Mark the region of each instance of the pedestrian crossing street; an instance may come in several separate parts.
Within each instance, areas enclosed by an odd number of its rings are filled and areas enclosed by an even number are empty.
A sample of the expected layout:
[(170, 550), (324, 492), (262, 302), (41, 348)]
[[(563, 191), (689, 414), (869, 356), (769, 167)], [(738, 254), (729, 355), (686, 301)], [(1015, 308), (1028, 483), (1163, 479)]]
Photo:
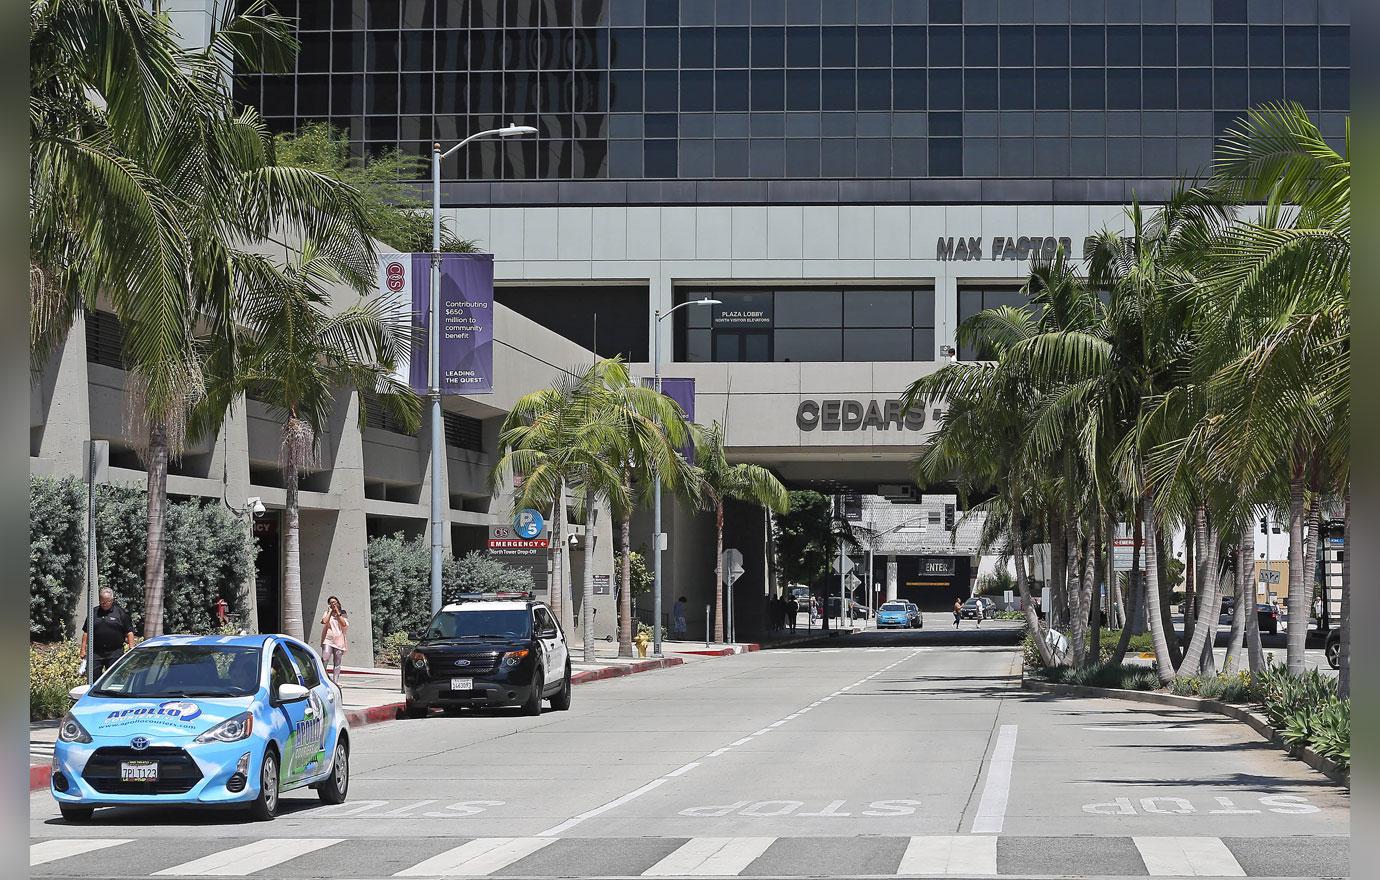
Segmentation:
[(972, 834), (905, 837), (831, 837), (561, 838), (553, 837), (417, 838), (266, 838), (243, 843), (222, 838), (62, 838), (31, 843), (30, 864), (34, 877), (201, 877), (254, 876), (279, 878), (474, 877), (735, 877), (739, 876), (886, 877), (1053, 877), (1308, 877), (1349, 875), (1349, 838), (1342, 836), (1296, 837), (1286, 839), (1146, 836), (1126, 837), (1029, 837)]

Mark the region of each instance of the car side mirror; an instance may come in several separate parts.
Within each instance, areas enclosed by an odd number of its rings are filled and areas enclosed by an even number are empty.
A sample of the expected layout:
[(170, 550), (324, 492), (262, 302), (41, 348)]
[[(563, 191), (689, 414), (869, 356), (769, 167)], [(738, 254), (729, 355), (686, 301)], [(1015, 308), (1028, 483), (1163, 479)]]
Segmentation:
[(284, 704), (298, 702), (306, 699), (309, 693), (308, 689), (298, 684), (283, 684), (278, 687), (276, 696), (278, 704)]
[(413, 641), (422, 641), (425, 632), (421, 629), (414, 629), (407, 632), (407, 637)]
[(89, 691), (91, 686), (86, 684), (82, 684), (69, 690), (69, 696), (73, 701), (77, 701)]
[(556, 638), (558, 634), (556, 627), (548, 627), (550, 628), (543, 629), (538, 632), (538, 637), (540, 638), (547, 639)]

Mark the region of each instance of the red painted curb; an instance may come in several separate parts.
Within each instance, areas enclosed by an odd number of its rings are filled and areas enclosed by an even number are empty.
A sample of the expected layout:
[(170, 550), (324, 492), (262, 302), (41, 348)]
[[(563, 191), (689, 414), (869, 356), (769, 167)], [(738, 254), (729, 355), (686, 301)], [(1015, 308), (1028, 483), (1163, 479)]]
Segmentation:
[(30, 765), (30, 792), (48, 788), (50, 784), (51, 776), (51, 764), (46, 764), (42, 765)]

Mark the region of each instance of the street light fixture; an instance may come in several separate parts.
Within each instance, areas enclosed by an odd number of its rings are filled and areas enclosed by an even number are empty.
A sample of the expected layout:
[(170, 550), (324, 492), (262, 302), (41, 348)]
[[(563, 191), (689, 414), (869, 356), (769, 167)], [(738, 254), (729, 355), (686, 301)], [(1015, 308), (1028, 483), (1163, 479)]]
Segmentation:
[[(662, 577), (661, 554), (664, 537), (662, 533), (661, 490), (661, 477), (658, 470), (654, 475), (654, 534), (653, 538), (654, 586), (654, 597), (653, 656), (662, 657)], [(653, 366), (655, 391), (660, 395), (662, 388), (660, 370), (660, 324), (663, 319), (679, 309), (692, 305), (709, 306), (721, 304), (719, 300), (706, 297), (698, 300), (688, 300), (669, 309), (664, 313), (658, 308), (654, 314)]]
[(439, 143), (433, 143), (432, 160), (432, 205), (433, 247), (430, 264), (430, 292), (428, 308), (428, 394), (431, 399), (431, 432), (430, 455), (431, 481), (430, 516), (431, 524), (431, 610), (434, 615), (441, 609), (445, 518), (448, 506), (447, 499), (448, 494), (440, 479), (441, 463), (445, 448), (440, 381), (440, 262), (441, 234), (440, 199), (441, 161), (473, 141), (491, 137), (505, 138), (538, 134), (536, 127), (511, 124), (506, 127), (482, 131), (471, 135), (443, 152)]

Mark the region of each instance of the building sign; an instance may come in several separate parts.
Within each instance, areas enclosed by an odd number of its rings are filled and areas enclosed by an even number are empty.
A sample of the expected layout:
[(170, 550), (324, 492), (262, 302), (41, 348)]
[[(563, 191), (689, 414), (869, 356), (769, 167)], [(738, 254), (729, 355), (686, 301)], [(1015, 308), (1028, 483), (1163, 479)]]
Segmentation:
[(596, 574), (592, 576), (593, 584), (593, 593), (596, 595), (609, 595), (611, 590), (611, 575), (605, 574)]
[[(986, 246), (986, 259), (994, 261), (1025, 261), (1030, 259), (1053, 260), (1058, 248), (1062, 247), (1066, 256), (1073, 257), (1072, 240), (1068, 237), (1039, 236), (1033, 237), (994, 236), (986, 242), (982, 237), (942, 236), (937, 240), (936, 261), (983, 261)], [(1089, 259), (1096, 245), (1096, 237), (1088, 236), (1083, 241), (1082, 259)]]
[(922, 558), (920, 565), (922, 575), (937, 576), (952, 576), (955, 572), (955, 561), (953, 557)]
[(896, 430), (921, 431), (925, 424), (925, 412), (918, 407), (904, 412), (902, 401), (897, 399), (879, 401), (874, 399), (866, 402), (850, 399), (835, 399), (817, 400), (807, 399), (801, 401), (798, 407), (796, 418), (798, 428), (803, 431), (846, 431), (869, 430), (890, 431), (893, 425)]
[(712, 323), (714, 329), (758, 328), (771, 328), (773, 319), (772, 310), (772, 300), (770, 296), (757, 296), (749, 298), (758, 301), (732, 304), (721, 304), (713, 307)]
[(512, 527), (490, 525), (486, 548), (490, 556), (518, 557), (537, 556), (545, 553), (549, 547), (549, 537), (545, 534), (540, 534), (535, 537), (526, 538), (517, 533)]
[[(440, 255), (440, 389), (442, 394), (453, 395), (491, 393), (493, 378), (493, 255), (477, 253), (448, 253)], [(415, 391), (425, 394), (429, 389), (428, 364), (428, 344), (432, 255), (428, 253), (383, 254), (379, 268), (379, 295), (399, 298), (408, 303), (418, 332), (412, 341), (410, 358), (399, 378), (408, 382)]]
[(514, 516), (513, 528), (518, 537), (524, 539), (533, 539), (541, 536), (545, 529), (544, 519), (539, 511), (531, 508), (523, 508)]

